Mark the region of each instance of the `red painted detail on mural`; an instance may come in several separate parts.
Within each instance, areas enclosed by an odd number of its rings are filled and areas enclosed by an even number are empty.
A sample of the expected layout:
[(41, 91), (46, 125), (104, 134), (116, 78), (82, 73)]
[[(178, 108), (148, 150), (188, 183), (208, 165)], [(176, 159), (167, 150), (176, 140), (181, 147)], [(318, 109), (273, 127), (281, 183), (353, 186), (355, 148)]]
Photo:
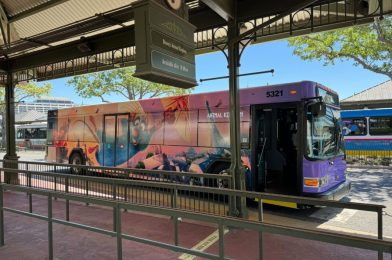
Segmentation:
[(98, 145), (97, 145), (93, 147), (88, 147), (88, 149), (87, 149), (89, 154), (93, 153), (98, 149)]
[[(170, 97), (168, 103), (164, 105), (165, 107), (165, 111), (173, 111), (184, 110), (188, 110), (190, 109), (189, 104), (189, 95), (186, 95), (184, 96)], [(162, 101), (164, 101), (163, 99)]]
[(57, 147), (66, 147), (67, 145), (67, 141), (61, 140), (59, 141), (55, 141), (54, 143), (56, 148)]

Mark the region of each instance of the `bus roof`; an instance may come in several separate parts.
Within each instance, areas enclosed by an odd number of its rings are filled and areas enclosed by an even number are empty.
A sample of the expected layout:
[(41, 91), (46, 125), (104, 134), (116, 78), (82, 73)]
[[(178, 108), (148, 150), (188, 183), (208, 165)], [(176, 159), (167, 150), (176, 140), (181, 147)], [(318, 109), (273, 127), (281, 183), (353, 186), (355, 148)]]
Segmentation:
[[(166, 97), (111, 103), (86, 106), (78, 107), (59, 109), (59, 113), (66, 114), (72, 111), (76, 115), (80, 115), (90, 113), (98, 113), (98, 110), (105, 111), (105, 114), (114, 113), (118, 113), (118, 111), (123, 111), (125, 106), (128, 112), (141, 113), (186, 110), (206, 108), (206, 102), (211, 107), (220, 108), (229, 107), (229, 92), (226, 90), (223, 91), (200, 93), (174, 97)], [(315, 89), (316, 86), (326, 90), (336, 95), (337, 93), (318, 83), (310, 81), (302, 81), (291, 83), (265, 86), (240, 89), (240, 102), (241, 106), (248, 106), (252, 104), (266, 104), (273, 103), (294, 102), (299, 101), (305, 98), (314, 97), (316, 94)], [(274, 91), (276, 93), (270, 93)], [(55, 111), (51, 113), (57, 113)]]
[(37, 122), (35, 123), (25, 124), (21, 124), (15, 125), (18, 129), (22, 129), (35, 128), (45, 128), (47, 127), (47, 123), (45, 122)]
[(370, 109), (356, 110), (352, 110), (342, 111), (341, 114), (342, 118), (361, 117), (380, 116), (392, 116), (392, 108), (387, 108), (385, 109)]

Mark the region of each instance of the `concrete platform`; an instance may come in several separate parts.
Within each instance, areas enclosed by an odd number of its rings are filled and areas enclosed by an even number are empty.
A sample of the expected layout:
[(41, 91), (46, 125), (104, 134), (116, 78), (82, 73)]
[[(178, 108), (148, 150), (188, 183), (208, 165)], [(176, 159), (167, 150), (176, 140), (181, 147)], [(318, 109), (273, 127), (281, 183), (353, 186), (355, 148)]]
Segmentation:
[[(48, 229), (47, 222), (11, 213), (5, 212), (5, 246), (0, 248), (0, 260), (48, 259)], [(377, 259), (377, 252), (357, 249), (277, 235), (264, 234), (264, 259), (285, 259), (289, 260), (298, 259), (367, 259)], [(92, 259), (117, 259), (115, 238), (54, 223), (54, 258), (67, 260)], [(162, 242), (173, 243), (174, 239), (172, 221), (166, 217), (133, 212), (123, 212), (122, 217), (122, 228), (124, 233)], [(179, 226), (179, 241), (181, 246), (189, 248), (198, 248), (207, 252), (218, 253), (218, 248), (216, 227), (205, 223), (200, 223), (183, 219)], [(234, 259), (259, 259), (258, 252), (258, 233), (247, 230), (228, 230), (225, 234), (225, 256)], [(111, 209), (97, 206), (80, 204), (70, 202), (70, 215), (71, 221), (106, 229), (112, 229), (112, 220), (113, 214)], [(123, 259), (175, 259), (190, 260), (195, 258), (189, 255), (174, 252), (131, 241), (123, 240)], [(28, 210), (28, 198), (24, 193), (5, 192), (5, 207)], [(47, 199), (43, 197), (33, 196), (33, 212), (47, 215)], [(55, 200), (53, 204), (54, 212), (53, 217), (65, 220), (65, 201)], [(390, 255), (386, 255), (384, 259), (391, 259)]]

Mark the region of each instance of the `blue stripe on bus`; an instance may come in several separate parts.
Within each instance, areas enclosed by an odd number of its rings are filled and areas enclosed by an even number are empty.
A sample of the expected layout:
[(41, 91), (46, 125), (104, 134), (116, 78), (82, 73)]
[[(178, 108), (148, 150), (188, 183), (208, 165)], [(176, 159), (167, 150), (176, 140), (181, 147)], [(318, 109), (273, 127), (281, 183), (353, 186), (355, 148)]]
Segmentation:
[(392, 141), (390, 140), (371, 140), (367, 141), (361, 140), (345, 140), (345, 148), (347, 151), (350, 150), (377, 150), (381, 151), (392, 150)]
[(357, 110), (341, 111), (341, 116), (343, 119), (346, 118), (365, 117), (378, 116), (391, 116), (392, 114), (392, 109), (371, 109), (365, 110), (367, 109), (363, 110)]

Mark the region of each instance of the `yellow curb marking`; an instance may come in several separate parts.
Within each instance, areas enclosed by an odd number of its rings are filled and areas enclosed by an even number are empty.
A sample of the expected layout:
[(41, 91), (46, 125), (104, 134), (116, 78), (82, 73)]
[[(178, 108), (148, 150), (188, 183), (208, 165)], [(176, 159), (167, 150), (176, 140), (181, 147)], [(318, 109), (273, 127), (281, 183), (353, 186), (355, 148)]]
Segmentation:
[[(203, 252), (204, 251), (212, 245), (219, 240), (219, 230), (217, 230), (215, 231), (207, 237), (201, 241), (193, 247), (190, 249)], [(192, 260), (197, 256), (195, 256), (188, 254), (182, 254), (179, 258), (179, 259), (184, 260)], [(225, 228), (224, 229), (224, 235), (228, 233), (229, 231), (229, 229)]]

